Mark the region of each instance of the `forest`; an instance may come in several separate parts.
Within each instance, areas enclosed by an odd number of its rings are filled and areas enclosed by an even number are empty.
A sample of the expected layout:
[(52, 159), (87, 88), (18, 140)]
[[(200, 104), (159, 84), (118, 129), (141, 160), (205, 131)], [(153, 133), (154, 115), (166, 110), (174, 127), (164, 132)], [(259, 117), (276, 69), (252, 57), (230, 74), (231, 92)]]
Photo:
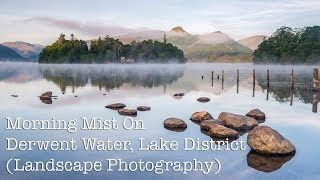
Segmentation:
[(174, 46), (170, 43), (167, 43), (165, 34), (163, 42), (150, 40), (146, 40), (139, 42), (133, 41), (129, 44), (124, 44), (117, 39), (112, 38), (108, 36), (87, 42), (82, 40), (78, 40), (72, 33), (70, 39), (66, 39), (64, 34), (61, 34), (57, 41), (50, 45), (45, 47), (40, 54), (38, 62), (41, 63), (108, 63), (177, 63), (185, 63), (186, 61), (183, 51)]
[(289, 27), (282, 27), (275, 31), (272, 36), (260, 44), (257, 50), (253, 54), (253, 63), (263, 63), (286, 64), (314, 64), (320, 62), (320, 26), (312, 26), (314, 27), (309, 27), (293, 29)]

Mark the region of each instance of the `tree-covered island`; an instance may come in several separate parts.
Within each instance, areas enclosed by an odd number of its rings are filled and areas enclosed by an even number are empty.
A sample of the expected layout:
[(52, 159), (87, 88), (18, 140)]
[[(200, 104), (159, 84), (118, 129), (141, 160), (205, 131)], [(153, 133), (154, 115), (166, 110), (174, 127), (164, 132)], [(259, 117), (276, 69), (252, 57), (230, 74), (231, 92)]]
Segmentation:
[(50, 45), (45, 47), (40, 54), (38, 63), (167, 63), (171, 62), (176, 63), (185, 63), (186, 59), (182, 50), (179, 49), (171, 44), (166, 42), (166, 37), (164, 34), (164, 42), (149, 40), (138, 42), (134, 41), (129, 44), (124, 44), (117, 39), (107, 36), (103, 38), (99, 37), (97, 40), (93, 40), (89, 43), (82, 40), (78, 40), (72, 33), (69, 40), (65, 38), (65, 34), (61, 34), (57, 41)]
[(312, 27), (306, 27), (302, 29), (293, 29), (289, 27), (282, 27), (277, 30), (271, 37), (261, 43), (258, 48), (253, 54), (253, 63), (265, 63), (288, 64), (314, 64), (320, 62), (320, 26), (314, 26)]

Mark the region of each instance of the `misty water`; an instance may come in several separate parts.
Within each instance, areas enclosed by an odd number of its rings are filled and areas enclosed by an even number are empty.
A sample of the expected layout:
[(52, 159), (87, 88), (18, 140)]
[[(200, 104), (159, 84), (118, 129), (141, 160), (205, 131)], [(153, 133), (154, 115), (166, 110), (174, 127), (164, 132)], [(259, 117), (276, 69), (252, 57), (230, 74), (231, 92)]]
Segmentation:
[[(107, 158), (121, 158), (128, 161), (142, 159), (148, 161), (168, 160), (177, 161), (185, 161), (195, 159), (207, 161), (217, 158), (221, 163), (221, 171), (216, 176), (212, 173), (205, 175), (199, 172), (191, 172), (185, 176), (180, 173), (166, 172), (160, 176), (150, 172), (109, 172), (103, 171), (83, 176), (81, 173), (51, 173), (45, 172), (8, 174), (0, 171), (0, 179), (42, 179), (46, 173), (46, 179), (59, 179), (71, 176), (75, 179), (133, 179), (170, 179), (239, 179), (320, 179), (320, 167), (317, 160), (319, 150), (320, 126), (318, 108), (318, 93), (313, 93), (310, 89), (312, 82), (312, 70), (317, 66), (295, 66), (236, 64), (135, 65), (40, 65), (36, 63), (0, 63), (0, 109), (1, 119), (0, 123), (1, 149), (0, 165), (4, 170), (7, 160), (13, 157), (25, 160), (39, 160), (46, 161), (52, 158), (59, 160), (98, 160), (102, 161)], [(257, 108), (266, 113), (266, 121), (260, 125), (267, 125), (278, 131), (295, 145), (297, 150), (295, 156), (275, 157), (267, 157), (250, 153), (250, 147), (247, 146), (245, 151), (189, 151), (157, 152), (116, 152), (87, 152), (82, 149), (75, 152), (32, 152), (24, 151), (4, 152), (6, 145), (5, 137), (13, 137), (26, 140), (51, 140), (78, 139), (84, 137), (95, 137), (100, 139), (129, 140), (136, 142), (137, 138), (144, 137), (148, 140), (155, 140), (161, 137), (167, 140), (175, 140), (179, 141), (183, 138), (188, 137), (201, 140), (211, 139), (201, 132), (199, 126), (188, 119), (196, 111), (207, 111), (216, 119), (220, 112), (230, 112), (244, 115), (253, 108)], [(122, 121), (125, 117), (120, 115), (116, 111), (104, 108), (107, 104), (123, 102), (132, 110), (141, 105), (151, 106), (151, 111), (141, 112), (133, 119), (140, 119), (144, 121), (146, 130), (142, 131), (129, 130), (87, 131), (78, 131), (74, 133), (69, 133), (65, 131), (5, 131), (6, 124), (5, 117), (29, 119), (49, 119), (53, 118), (66, 120), (83, 117), (109, 119), (114, 118)], [(189, 127), (183, 132), (171, 131), (163, 128), (163, 121), (171, 116), (183, 119)], [(38, 96), (47, 91), (52, 91), (55, 98), (50, 101), (41, 101)], [(198, 98), (203, 96), (208, 97), (212, 100), (207, 103), (196, 102)], [(294, 87), (291, 89), (290, 70), (294, 69)], [(184, 92), (185, 96), (181, 98), (173, 97), (174, 93)], [(267, 69), (269, 69), (270, 78), (269, 87), (267, 85)], [(254, 68), (256, 72), (256, 78), (254, 83), (252, 74)], [(239, 137), (246, 141), (247, 133)], [(239, 70), (239, 83), (237, 86), (237, 70)], [(224, 73), (224, 81), (222, 81), (222, 69)], [(137, 142), (132, 145), (138, 146)], [(247, 163), (253, 161), (257, 163)]]

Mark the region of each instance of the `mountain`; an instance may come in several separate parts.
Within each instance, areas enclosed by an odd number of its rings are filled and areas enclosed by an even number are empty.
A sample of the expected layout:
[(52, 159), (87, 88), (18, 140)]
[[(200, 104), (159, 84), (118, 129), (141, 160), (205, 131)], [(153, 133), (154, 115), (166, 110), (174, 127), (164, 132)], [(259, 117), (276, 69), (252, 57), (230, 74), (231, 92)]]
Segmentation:
[(37, 44), (32, 44), (24, 42), (18, 41), (14, 41), (16, 42), (5, 42), (1, 44), (12, 49), (18, 53), (20, 55), (26, 59), (31, 60), (38, 60), (39, 55), (43, 48), (45, 48), (41, 45)]
[(237, 61), (241, 62), (246, 61), (253, 51), (247, 47), (240, 44), (225, 34), (219, 31), (203, 35), (193, 35), (187, 32), (181, 27), (177, 26), (168, 31), (154, 30), (150, 30), (141, 32), (137, 32), (124, 35), (117, 36), (117, 38), (124, 43), (129, 43), (133, 41), (141, 41), (150, 39), (154, 40), (163, 41), (165, 33), (168, 42), (171, 43), (184, 51), (184, 53), (188, 60), (193, 61), (205, 61), (209, 62), (216, 61)]
[(7, 47), (0, 44), (0, 61), (24, 61), (25, 59), (16, 52), (10, 48)]
[(239, 43), (253, 50), (256, 50), (261, 43), (268, 37), (264, 35), (257, 35), (255, 36), (254, 36), (238, 40), (238, 44)]

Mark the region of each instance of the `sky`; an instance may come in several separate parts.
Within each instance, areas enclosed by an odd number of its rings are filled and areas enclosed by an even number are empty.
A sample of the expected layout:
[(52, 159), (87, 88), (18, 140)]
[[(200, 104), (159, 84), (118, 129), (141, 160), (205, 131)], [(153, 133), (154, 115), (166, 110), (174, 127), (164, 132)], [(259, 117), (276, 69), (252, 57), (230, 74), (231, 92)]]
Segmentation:
[(282, 26), (299, 27), (320, 25), (320, 0), (203, 0), (92, 0), (1, 0), (0, 7), (0, 42), (13, 41), (22, 41), (46, 45), (55, 41), (60, 33), (69, 34), (73, 33), (80, 39), (90, 39), (108, 35), (112, 36), (148, 30), (162, 30), (167, 31), (176, 26), (181, 26), (188, 32), (192, 34), (204, 34), (220, 30), (236, 40), (255, 35), (270, 35), (277, 29)]

